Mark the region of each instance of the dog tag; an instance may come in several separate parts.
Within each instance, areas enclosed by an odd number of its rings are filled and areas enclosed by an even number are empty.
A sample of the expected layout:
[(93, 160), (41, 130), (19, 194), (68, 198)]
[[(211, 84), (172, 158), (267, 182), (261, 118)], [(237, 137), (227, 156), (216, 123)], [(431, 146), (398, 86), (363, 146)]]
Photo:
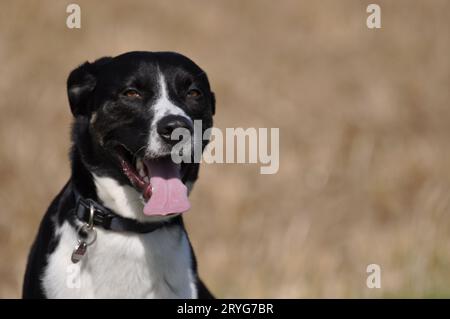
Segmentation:
[(75, 248), (73, 252), (71, 257), (71, 261), (74, 263), (78, 263), (84, 256), (87, 250), (87, 243), (84, 241), (80, 241)]

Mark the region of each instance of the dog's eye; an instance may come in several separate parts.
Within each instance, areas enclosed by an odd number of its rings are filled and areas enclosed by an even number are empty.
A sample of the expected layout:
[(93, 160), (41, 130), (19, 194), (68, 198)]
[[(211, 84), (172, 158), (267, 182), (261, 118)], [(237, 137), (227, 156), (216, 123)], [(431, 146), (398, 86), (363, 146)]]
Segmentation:
[(201, 91), (200, 91), (196, 89), (192, 89), (187, 92), (187, 97), (190, 98), (197, 98), (201, 96), (202, 95)]
[(139, 92), (133, 89), (128, 89), (123, 92), (123, 94), (124, 96), (132, 98), (137, 98), (141, 97), (141, 96)]

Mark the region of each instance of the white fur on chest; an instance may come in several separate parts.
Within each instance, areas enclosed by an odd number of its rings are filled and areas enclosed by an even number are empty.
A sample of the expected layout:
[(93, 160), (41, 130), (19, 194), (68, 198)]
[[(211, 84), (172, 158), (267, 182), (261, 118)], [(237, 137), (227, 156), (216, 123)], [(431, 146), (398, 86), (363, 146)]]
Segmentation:
[(109, 232), (99, 229), (97, 240), (88, 250), (82, 261), (77, 264), (71, 263), (71, 255), (76, 243), (76, 235), (74, 229), (66, 222), (59, 231), (61, 236), (59, 244), (55, 250), (49, 257), (48, 265), (42, 279), (45, 292), (49, 298), (197, 298), (197, 293), (192, 272), (190, 246), (183, 230), (179, 226), (157, 230), (148, 234), (121, 234)]
[[(86, 254), (82, 260), (76, 264), (71, 263), (71, 255), (77, 242), (77, 236), (74, 228), (66, 222), (56, 232), (61, 238), (55, 250), (48, 258), (48, 264), (42, 277), (43, 286), (46, 294), (49, 298), (197, 298), (195, 279), (192, 269), (192, 256), (190, 246), (186, 234), (182, 228), (178, 226), (162, 228), (147, 234), (121, 233), (97, 229), (97, 239), (93, 245), (89, 246)], [(142, 215), (143, 205), (137, 192), (132, 187), (119, 185), (115, 180), (107, 177), (94, 176), (97, 192), (104, 205), (125, 217), (132, 218), (142, 221), (154, 221), (158, 219)]]

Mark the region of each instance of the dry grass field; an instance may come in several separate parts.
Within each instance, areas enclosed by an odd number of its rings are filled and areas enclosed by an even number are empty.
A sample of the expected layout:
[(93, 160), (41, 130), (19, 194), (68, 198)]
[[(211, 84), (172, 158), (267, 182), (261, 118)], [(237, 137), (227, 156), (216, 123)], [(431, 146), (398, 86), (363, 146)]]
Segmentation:
[[(27, 253), (47, 206), (69, 177), (68, 149), (71, 117), (64, 84), (69, 72), (83, 61), (134, 50), (177, 51), (189, 56), (207, 71), (217, 99), (215, 126), (220, 127), (280, 127), (280, 171), (274, 175), (259, 175), (259, 164), (223, 164), (203, 165), (200, 178), (192, 194), (193, 209), (184, 218), (198, 258), (200, 274), (217, 297), (271, 297), (282, 298), (341, 297), (450, 297), (450, 1), (420, 1), (237, 1), (184, 0), (178, 1), (75, 1), (82, 9), (82, 29), (69, 29), (65, 26), (67, 1), (24, 1), (1, 0), (0, 5), (0, 273), (0, 298), (18, 298), (20, 294)], [(366, 26), (366, 6), (372, 2), (380, 4), (382, 11), (382, 30), (369, 30)], [(366, 284), (366, 266), (372, 263), (381, 265), (382, 289), (367, 289)]]

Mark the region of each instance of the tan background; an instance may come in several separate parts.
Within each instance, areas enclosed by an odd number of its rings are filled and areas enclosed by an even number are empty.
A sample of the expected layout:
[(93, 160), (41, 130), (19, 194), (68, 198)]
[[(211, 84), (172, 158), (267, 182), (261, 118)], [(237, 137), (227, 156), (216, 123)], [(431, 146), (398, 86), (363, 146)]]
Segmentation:
[[(259, 175), (259, 165), (204, 165), (192, 196), (193, 208), (186, 216), (187, 226), (199, 260), (200, 274), (218, 297), (450, 297), (450, 166), (450, 107), (449, 103), (450, 71), (450, 1), (375, 1), (382, 6), (382, 30), (370, 30), (365, 27), (367, 1), (139, 1), (77, 1), (82, 7), (82, 30), (68, 30), (65, 25), (67, 1), (2, 1), (0, 9), (0, 297), (19, 297), (26, 257), (41, 218), (49, 203), (70, 176), (68, 159), (70, 114), (65, 91), (65, 81), (69, 72), (83, 61), (133, 50), (173, 50), (186, 54), (206, 70), (217, 96), (216, 127), (280, 127), (280, 173), (271, 176)], [(382, 289), (371, 290), (366, 287), (366, 265), (376, 263), (382, 266)]]

